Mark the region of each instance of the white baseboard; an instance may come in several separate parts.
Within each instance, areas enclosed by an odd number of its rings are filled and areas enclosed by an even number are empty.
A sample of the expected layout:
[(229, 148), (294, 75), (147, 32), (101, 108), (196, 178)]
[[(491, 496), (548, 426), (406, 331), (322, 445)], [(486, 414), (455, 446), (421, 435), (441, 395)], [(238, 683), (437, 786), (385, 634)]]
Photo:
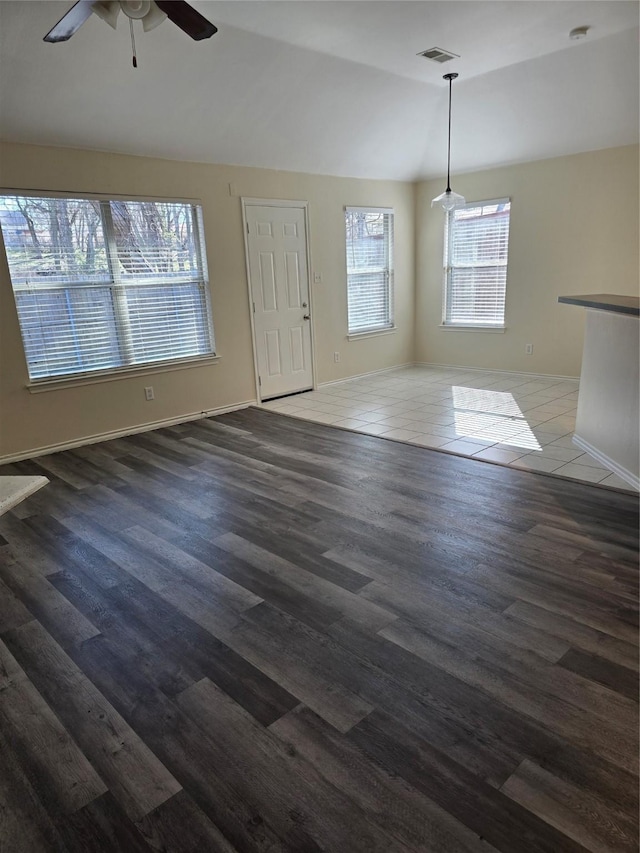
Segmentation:
[(0, 457), (0, 465), (2, 465), (33, 458), (79, 447), (165, 427), (218, 415), (246, 408), (252, 405), (257, 405), (257, 400), (250, 400), (230, 406), (222, 407), (206, 411), (197, 412), (126, 428), (91, 435), (65, 442), (41, 447), (24, 452)]
[(319, 383), (317, 385), (317, 389), (339, 384), (353, 380), (360, 379), (397, 370), (410, 367), (417, 366), (412, 362), (408, 362), (377, 370), (354, 375), (335, 380)]
[(528, 377), (534, 379), (549, 379), (579, 381), (579, 377), (553, 374), (542, 374), (536, 373), (493, 368), (482, 368), (467, 366), (425, 362), (415, 362), (412, 366), (435, 368), (451, 370), (457, 370), (466, 372), (470, 371), (482, 373), (497, 373)]
[(563, 376), (557, 373), (528, 373), (522, 370), (505, 370), (504, 368), (486, 367), (464, 367), (458, 364), (440, 364), (434, 361), (415, 361), (413, 367), (437, 367), (443, 370), (460, 370), (466, 372), (471, 370), (475, 373), (507, 373), (511, 376), (526, 376), (532, 379), (568, 379), (574, 382), (580, 382), (580, 376)]
[(367, 378), (373, 376), (411, 367), (420, 367), (453, 370), (463, 372), (476, 372), (482, 374), (507, 374), (513, 376), (522, 376), (532, 380), (538, 379), (543, 380), (549, 379), (562, 381), (566, 380), (579, 382), (579, 377), (553, 374), (543, 374), (509, 370), (455, 365), (425, 362), (409, 362), (377, 370), (349, 376), (339, 379), (317, 384), (317, 389), (340, 384), (354, 380)]
[(574, 435), (572, 441), (576, 446), (587, 453), (599, 462), (637, 490), (640, 490), (640, 478), (636, 475), (624, 468), (578, 435)]

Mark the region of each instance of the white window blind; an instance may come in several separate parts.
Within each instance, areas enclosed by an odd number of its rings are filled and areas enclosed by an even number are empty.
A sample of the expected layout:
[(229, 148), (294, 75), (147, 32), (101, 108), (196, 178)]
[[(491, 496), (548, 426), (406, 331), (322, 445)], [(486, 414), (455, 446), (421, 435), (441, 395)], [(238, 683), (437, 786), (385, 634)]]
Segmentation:
[(444, 325), (481, 326), (504, 326), (510, 210), (510, 199), (472, 203), (450, 211), (447, 216), (445, 228), (443, 321)]
[(78, 375), (215, 354), (209, 303), (201, 208), (192, 203), (3, 195), (0, 199), (0, 220), (29, 372), (31, 380)]
[(346, 231), (348, 317), (348, 330), (350, 335), (393, 327), (393, 210), (381, 208), (358, 208), (350, 207), (345, 209)]

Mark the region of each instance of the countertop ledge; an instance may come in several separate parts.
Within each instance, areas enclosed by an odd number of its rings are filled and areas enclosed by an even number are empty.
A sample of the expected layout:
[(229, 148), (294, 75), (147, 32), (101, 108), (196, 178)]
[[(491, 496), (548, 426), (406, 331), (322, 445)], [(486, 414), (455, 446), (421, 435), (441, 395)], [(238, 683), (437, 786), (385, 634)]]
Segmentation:
[(0, 516), (42, 487), (46, 485), (49, 481), (45, 476), (0, 476)]
[(589, 294), (587, 295), (578, 295), (558, 296), (558, 303), (570, 304), (638, 317), (640, 316), (640, 297), (609, 294)]

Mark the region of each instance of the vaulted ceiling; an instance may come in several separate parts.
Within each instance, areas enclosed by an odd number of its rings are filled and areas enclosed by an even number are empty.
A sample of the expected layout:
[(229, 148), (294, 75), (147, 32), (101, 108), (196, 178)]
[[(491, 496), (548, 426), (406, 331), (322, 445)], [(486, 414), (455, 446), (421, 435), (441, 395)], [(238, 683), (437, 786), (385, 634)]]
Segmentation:
[[(447, 71), (460, 72), (453, 90), (452, 168), (459, 172), (638, 142), (639, 6), (635, 0), (534, 0), (435, 2), (392, 0), (271, 0), (220, 2), (193, 1), (193, 5), (220, 28), (208, 41), (194, 42), (168, 21), (147, 34), (137, 29), (139, 69), (132, 69), (129, 29), (122, 15), (116, 32), (93, 14), (69, 42), (51, 45), (41, 39), (72, 3), (4, 0), (0, 3), (0, 131), (4, 139), (205, 162), (245, 165), (311, 173), (408, 180), (441, 175), (446, 168)], [(442, 66), (416, 55), (436, 45), (460, 56)], [(569, 40), (569, 30), (582, 24), (591, 27), (584, 41)]]

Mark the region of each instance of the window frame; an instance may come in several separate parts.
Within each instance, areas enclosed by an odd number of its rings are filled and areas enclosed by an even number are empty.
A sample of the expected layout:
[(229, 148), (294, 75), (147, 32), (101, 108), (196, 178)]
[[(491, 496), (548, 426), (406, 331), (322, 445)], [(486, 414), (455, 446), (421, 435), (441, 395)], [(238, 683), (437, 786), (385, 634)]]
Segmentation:
[[(511, 219), (511, 197), (472, 201), (446, 212), (444, 231), (443, 264), (442, 315), (440, 328), (444, 330), (456, 331), (499, 333), (506, 331), (506, 300), (508, 279), (509, 247)], [(507, 238), (507, 260), (505, 266), (504, 303), (502, 323), (470, 322), (452, 322), (447, 319), (450, 315), (449, 306), (449, 297), (451, 292), (450, 279), (451, 271), (458, 268), (451, 264), (451, 249), (452, 245), (451, 234), (456, 210), (465, 209), (471, 209), (498, 204), (509, 204), (509, 234)]]
[[(395, 213), (394, 208), (374, 206), (344, 206), (345, 238), (346, 283), (347, 309), (347, 339), (352, 340), (372, 336), (393, 333), (396, 329), (395, 323), (394, 260), (394, 245)], [(387, 217), (384, 227), (386, 263), (377, 270), (363, 270), (359, 272), (349, 272), (349, 247), (350, 243), (346, 231), (346, 216), (350, 213), (362, 213), (381, 214)], [(382, 273), (384, 278), (388, 308), (387, 317), (384, 323), (361, 328), (352, 328), (349, 307), (350, 277), (357, 275), (369, 275), (373, 273)]]
[[(32, 378), (30, 372), (22, 326), (19, 315), (16, 294), (23, 289), (14, 285), (3, 236), (3, 252), (9, 276), (28, 378), (26, 386), (30, 393), (115, 380), (128, 377), (163, 372), (214, 363), (220, 359), (216, 347), (211, 300), (211, 288), (207, 264), (202, 205), (201, 199), (66, 191), (38, 190), (0, 187), (0, 196), (4, 197), (95, 201), (100, 204), (100, 220), (103, 231), (110, 278), (103, 284), (115, 294), (118, 288), (119, 273), (113, 269), (115, 237), (109, 203), (113, 201), (186, 205), (192, 208), (194, 247), (201, 274), (203, 303), (205, 315), (203, 319), (211, 348), (211, 352), (174, 358), (134, 362), (99, 369), (57, 374)], [(81, 289), (87, 286), (78, 281), (70, 285)], [(120, 325), (121, 319), (116, 319), (119, 340), (122, 332)], [(114, 315), (119, 313), (114, 299), (113, 307)], [(65, 284), (60, 284), (51, 289), (65, 289)], [(162, 281), (157, 281), (155, 286), (163, 286)], [(105, 206), (110, 211), (104, 216)], [(131, 282), (125, 286), (132, 287), (135, 283)]]

